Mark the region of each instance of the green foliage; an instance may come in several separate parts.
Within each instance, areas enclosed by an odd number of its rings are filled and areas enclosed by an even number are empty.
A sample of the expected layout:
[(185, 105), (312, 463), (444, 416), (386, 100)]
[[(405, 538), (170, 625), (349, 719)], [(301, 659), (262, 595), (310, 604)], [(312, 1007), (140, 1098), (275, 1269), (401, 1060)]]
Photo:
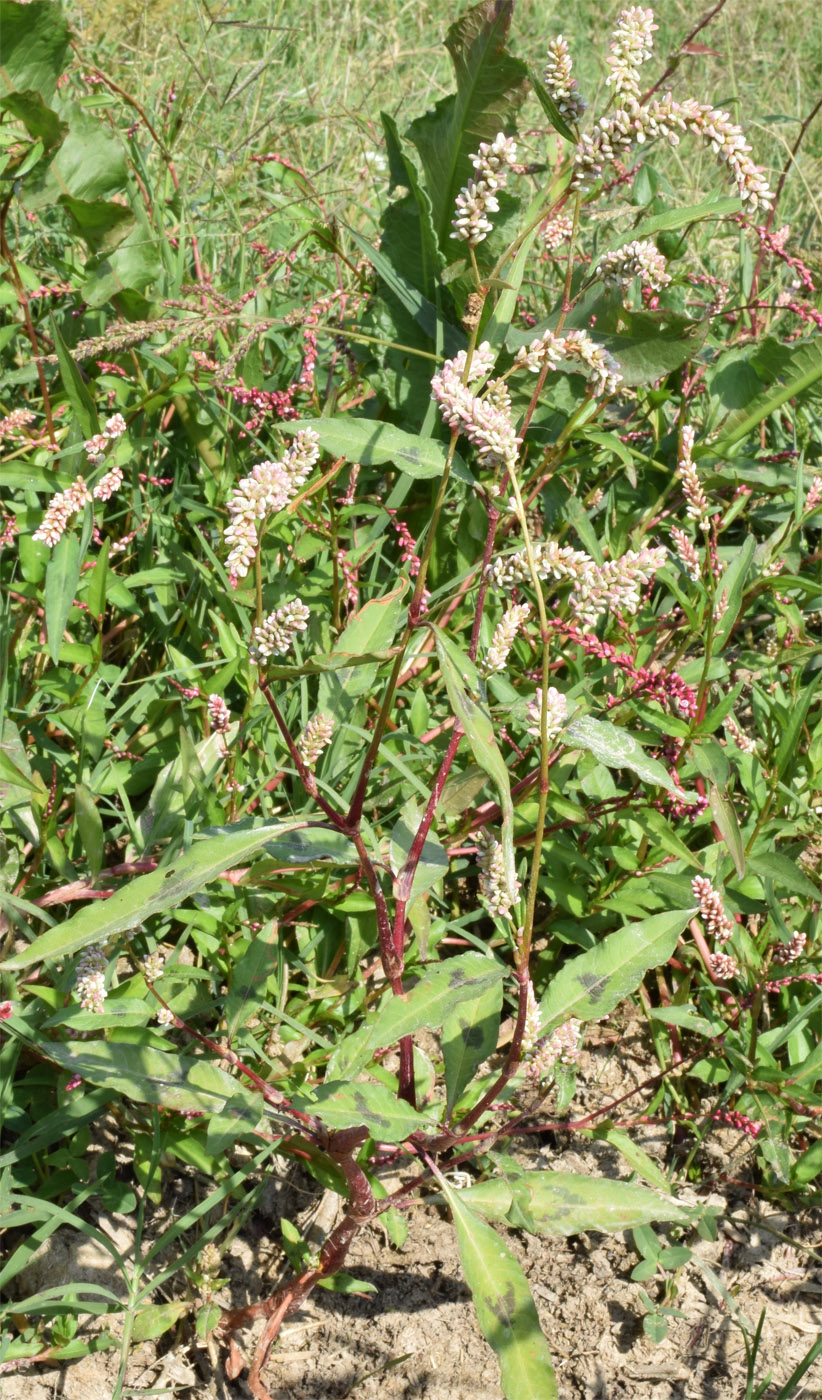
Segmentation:
[[(676, 1199), (680, 1182), (699, 1179), (704, 1141), (719, 1125), (745, 1135), (755, 1188), (782, 1201), (817, 1190), (822, 1076), (816, 931), (822, 716), (819, 685), (820, 315), (809, 246), (762, 234), (745, 200), (674, 181), (664, 153), (642, 143), (580, 191), (572, 180), (576, 126), (520, 58), (510, 2), (474, 4), (446, 32), (455, 91), (406, 126), (383, 113), (384, 152), (332, 199), (296, 148), (276, 155), (255, 122), (230, 146), (224, 108), (191, 84), (150, 102), (70, 43), (58, 4), (1, 2), (0, 132), (2, 540), (0, 811), (2, 1224), (16, 1231), (0, 1282), (19, 1280), (32, 1254), (59, 1229), (81, 1230), (109, 1252), (128, 1297), (84, 1283), (9, 1303), (2, 1361), (69, 1358), (118, 1344), (122, 1396), (130, 1345), (193, 1323), (200, 1339), (244, 1325), (216, 1302), (219, 1260), (257, 1201), (265, 1173), (289, 1158), (347, 1206), (320, 1245), (284, 1220), (285, 1274), (265, 1315), (292, 1313), (314, 1285), (363, 1291), (342, 1266), (355, 1232), (379, 1218), (399, 1248), (419, 1196), (448, 1204), (470, 1292), (510, 1400), (557, 1394), (550, 1356), (516, 1251), (495, 1227), (543, 1235), (633, 1229), (647, 1336), (665, 1335), (680, 1269), (700, 1267), (688, 1234), (714, 1225)], [(610, 1113), (572, 1108), (583, 1038), (634, 998), (658, 1063), (633, 1108), (689, 1144), (665, 1171)], [(639, 1180), (597, 1180), (525, 1167), (517, 1135), (551, 1123), (609, 1142)], [(452, 237), (455, 202), (482, 142), (513, 134), (523, 105), (518, 157), (483, 240)], [(598, 260), (640, 238), (667, 260), (663, 283), (604, 284)], [(146, 1248), (145, 1230), (171, 1172), (197, 1181), (198, 1200)], [(135, 1214), (135, 1250), (128, 1260), (93, 1222), (95, 1208)], [(559, 339), (535, 376), (516, 356), (546, 330)], [(128, 1174), (94, 1136), (111, 1109)], [(303, 106), (293, 121), (308, 143), (315, 117)], [(758, 1334), (747, 1338), (750, 1396), (754, 1388)]]

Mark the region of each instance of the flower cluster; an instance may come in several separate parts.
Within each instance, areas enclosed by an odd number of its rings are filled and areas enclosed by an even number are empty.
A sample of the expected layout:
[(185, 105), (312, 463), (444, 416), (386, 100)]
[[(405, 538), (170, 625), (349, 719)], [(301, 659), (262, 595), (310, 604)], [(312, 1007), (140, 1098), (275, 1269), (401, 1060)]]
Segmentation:
[[(546, 698), (546, 707), (547, 741), (549, 745), (561, 732), (567, 720), (567, 700), (565, 695), (553, 687), (548, 687)], [(542, 691), (538, 690), (533, 700), (528, 701), (526, 707), (529, 718), (527, 729), (528, 733), (538, 738), (541, 738)]]
[(237, 581), (247, 575), (258, 549), (257, 523), (271, 513), (283, 510), (307, 479), (319, 457), (319, 437), (310, 428), (297, 433), (293, 443), (278, 461), (264, 461), (254, 466), (250, 474), (238, 482), (227, 504), (231, 521), (223, 536), (230, 549), (227, 565), (231, 586), (236, 587)]
[(481, 142), (476, 155), (471, 158), (476, 174), (474, 178), (460, 191), (456, 199), (456, 216), (452, 224), (452, 237), (475, 246), (485, 239), (493, 228), (487, 214), (498, 212), (499, 206), (496, 195), (506, 182), (509, 171), (516, 159), (516, 142), (500, 132), (492, 143)]
[(513, 604), (508, 607), (494, 632), (481, 667), (481, 675), (486, 676), (505, 670), (510, 652), (517, 634), (524, 625), (530, 613), (530, 605), (526, 603), (521, 605)]
[(796, 961), (804, 952), (807, 942), (807, 935), (802, 931), (794, 931), (788, 943), (775, 945), (773, 952), (773, 963), (784, 966)]
[(692, 426), (685, 424), (681, 430), (681, 441), (677, 465), (677, 474), (681, 481), (686, 503), (686, 515), (696, 522), (704, 525), (709, 519), (709, 504), (692, 459), (692, 454), (696, 432)]
[(739, 967), (735, 957), (721, 952), (715, 952), (710, 955), (710, 966), (712, 974), (717, 981), (730, 981), (738, 975)]
[(513, 891), (509, 886), (506, 874), (504, 854), (501, 844), (484, 832), (479, 834), (478, 862), (480, 870), (480, 893), (484, 906), (492, 917), (508, 918), (519, 896), (520, 885), (515, 875)]
[(332, 716), (321, 712), (314, 716), (309, 722), (297, 741), (296, 748), (303, 763), (309, 770), (314, 770), (321, 754), (331, 741), (335, 723)]
[(601, 175), (606, 164), (620, 160), (628, 154), (634, 145), (658, 138), (666, 139), (671, 145), (677, 145), (682, 134), (690, 133), (704, 140), (714, 152), (719, 162), (728, 168), (741, 198), (753, 208), (769, 209), (773, 197), (763, 174), (750, 158), (750, 148), (739, 127), (732, 122), (728, 114), (691, 99), (679, 103), (669, 94), (642, 107), (635, 101), (599, 119), (591, 133), (584, 133), (576, 149), (573, 185), (578, 188), (585, 187)]
[(527, 1065), (527, 1076), (536, 1084), (549, 1077), (557, 1064), (572, 1066), (578, 1062), (582, 1041), (582, 1024), (579, 1019), (572, 1017), (537, 1044), (529, 1058)]
[(712, 1120), (719, 1123), (723, 1123), (736, 1129), (746, 1135), (756, 1139), (764, 1129), (764, 1123), (758, 1120), (753, 1120), (748, 1116), (735, 1110), (725, 1110), (717, 1109), (712, 1115)]
[(708, 878), (698, 875), (692, 881), (692, 892), (699, 905), (699, 911), (707, 933), (721, 943), (725, 943), (735, 931), (735, 922), (726, 914), (721, 896)]
[(36, 415), (33, 411), (23, 408), (17, 408), (0, 420), (0, 440), (9, 437), (15, 438), (24, 436), (22, 430), (36, 419)]
[(572, 73), (572, 60), (567, 42), (562, 35), (558, 35), (549, 45), (542, 77), (544, 85), (555, 104), (561, 116), (573, 123), (579, 122), (585, 111), (586, 105), (579, 92), (577, 82)]
[(667, 271), (666, 261), (652, 240), (633, 240), (603, 255), (597, 263), (596, 273), (606, 286), (627, 290), (635, 278), (639, 278), (643, 287), (659, 292), (671, 283), (671, 277)]
[(61, 538), (71, 518), (91, 500), (91, 495), (83, 478), (78, 476), (69, 487), (53, 496), (47, 507), (41, 524), (33, 534), (33, 539), (42, 541), (53, 548)]
[[(599, 565), (587, 554), (549, 539), (536, 545), (533, 552), (538, 576), (560, 582), (570, 581), (574, 586), (567, 602), (581, 622), (592, 626), (608, 608), (633, 614), (637, 612), (641, 601), (641, 590), (665, 564), (666, 550), (661, 546), (628, 552), (619, 559)], [(504, 588), (530, 581), (530, 572), (526, 552), (522, 550), (510, 556), (497, 558), (489, 568), (488, 577), (497, 587)]]
[[(516, 435), (510, 411), (510, 402), (505, 385), (499, 380), (490, 381), (483, 397), (475, 396), (463, 381), (466, 363), (465, 352), (461, 352), (454, 359), (445, 361), (442, 370), (431, 379), (432, 396), (439, 405), (443, 420), (449, 427), (462, 433), (477, 449), (481, 467), (492, 469), (499, 465), (506, 467), (516, 461), (520, 440)], [(494, 363), (489, 344), (485, 342), (475, 351), (471, 366), (472, 379), (484, 378)]]
[(106, 995), (105, 974), (108, 963), (101, 944), (95, 943), (88, 946), (81, 955), (77, 963), (75, 981), (75, 988), (81, 1008), (98, 1014), (103, 1012)]
[(126, 424), (124, 417), (120, 413), (116, 413), (106, 420), (103, 432), (93, 435), (91, 439), (85, 441), (84, 445), (88, 460), (93, 465), (100, 465), (110, 444), (118, 438), (125, 432)]
[(208, 695), (207, 708), (212, 731), (214, 734), (224, 733), (230, 728), (230, 712), (225, 701), (222, 696), (213, 693)]
[(577, 361), (590, 372), (592, 391), (595, 396), (609, 396), (615, 392), (622, 379), (618, 364), (609, 353), (583, 330), (575, 329), (562, 336), (558, 336), (549, 330), (519, 349), (515, 358), (515, 364), (536, 373), (546, 366), (553, 371), (562, 359)]
[(252, 629), (252, 635), (249, 651), (250, 658), (256, 665), (262, 665), (274, 655), (287, 653), (297, 634), (307, 628), (310, 612), (300, 599), (296, 598), (268, 615), (259, 626)]
[(93, 489), (92, 494), (94, 498), (107, 502), (115, 492), (119, 489), (123, 482), (123, 470), (118, 466), (114, 466), (103, 476)]
[(573, 220), (566, 215), (558, 214), (549, 219), (540, 230), (540, 235), (546, 252), (553, 252), (564, 242), (570, 239), (573, 231)]
[(726, 733), (740, 751), (747, 753), (757, 753), (757, 742), (744, 732), (737, 723), (733, 715), (728, 713), (723, 723)]
[(805, 498), (804, 511), (807, 514), (816, 509), (822, 502), (822, 476), (815, 476), (812, 480), (811, 485)]
[(639, 73), (640, 67), (652, 57), (653, 33), (658, 27), (654, 22), (653, 9), (645, 9), (640, 6), (630, 6), (622, 11), (612, 37), (607, 63), (611, 71), (606, 80), (606, 85), (613, 87), (615, 93), (629, 101), (638, 102), (640, 96)]
[(694, 544), (682, 529), (676, 526), (671, 526), (671, 534), (677, 555), (685, 570), (692, 581), (699, 582), (701, 577), (701, 571), (699, 559)]

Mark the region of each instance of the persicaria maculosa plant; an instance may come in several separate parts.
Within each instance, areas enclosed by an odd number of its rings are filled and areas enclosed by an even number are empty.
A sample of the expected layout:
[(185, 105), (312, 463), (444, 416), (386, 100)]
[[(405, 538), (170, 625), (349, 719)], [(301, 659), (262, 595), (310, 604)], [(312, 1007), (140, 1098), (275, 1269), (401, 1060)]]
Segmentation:
[[(558, 1393), (528, 1284), (501, 1227), (549, 1235), (663, 1222), (708, 1232), (711, 1223), (673, 1198), (661, 1169), (629, 1142), (629, 1165), (645, 1181), (594, 1181), (517, 1161), (517, 1137), (567, 1120), (587, 1030), (637, 991), (656, 1034), (661, 1066), (645, 1087), (680, 1125), (694, 1123), (693, 1099), (670, 1083), (736, 1037), (741, 1047), (713, 1113), (735, 1126), (787, 1121), (784, 1103), (753, 1070), (765, 1002), (809, 983), (807, 930), (788, 928), (773, 890), (785, 873), (770, 824), (788, 786), (790, 744), (771, 768), (757, 757), (756, 719), (767, 729), (783, 697), (755, 698), (752, 718), (726, 660), (752, 600), (774, 609), (782, 645), (802, 584), (779, 573), (822, 499), (817, 476), (784, 517), (759, 547), (739, 525), (746, 487), (733, 476), (734, 450), (786, 400), (725, 408), (705, 350), (729, 294), (690, 267), (686, 235), (708, 221), (766, 219), (774, 196), (729, 114), (650, 83), (655, 25), (651, 9), (624, 9), (609, 44), (600, 114), (587, 108), (565, 39), (554, 38), (539, 74), (507, 52), (512, 0), (482, 0), (448, 30), (458, 89), (401, 132), (383, 117), (389, 180), (378, 245), (356, 227), (329, 227), (322, 236), (355, 283), (314, 303), (302, 326), (304, 362), (286, 391), (253, 384), (258, 346), (299, 322), (271, 314), (262, 277), (250, 313), (238, 298), (232, 348), (196, 244), (197, 285), (132, 297), (121, 324), (65, 345), (66, 326), (32, 327), (43, 394), (43, 423), (10, 409), (2, 428), (51, 464), (10, 515), (26, 587), (45, 581), (44, 633), (53, 664), (95, 667), (113, 687), (118, 629), (103, 626), (107, 608), (132, 605), (127, 561), (157, 544), (163, 562), (135, 571), (170, 618), (179, 583), (187, 601), (165, 637), (173, 703), (202, 728), (196, 745), (187, 729), (147, 795), (118, 769), (102, 793), (124, 827), (115, 863), (82, 764), (74, 788), (76, 830), (100, 896), (63, 921), (10, 948), (8, 1028), (65, 1071), (73, 1091), (97, 1085), (122, 1096), (145, 1144), (150, 1113), (165, 1156), (226, 1173), (220, 1159), (239, 1142), (253, 1148), (255, 1172), (275, 1153), (295, 1159), (345, 1203), (319, 1250), (290, 1240), (292, 1269), (268, 1299), (232, 1312), (213, 1302), (220, 1261), (213, 1234), (184, 1257), (202, 1301), (196, 1327), (230, 1345), (231, 1375), (241, 1367), (233, 1334), (265, 1317), (247, 1382), (265, 1400), (263, 1370), (282, 1326), (316, 1286), (336, 1286), (357, 1233), (379, 1219), (401, 1244), (411, 1203), (431, 1194), (452, 1213), (466, 1278), (510, 1400)], [(149, 502), (174, 479), (133, 469), (138, 433), (161, 402), (164, 432), (178, 414), (199, 474), (165, 534)], [(727, 190), (683, 207), (648, 155), (692, 140), (712, 152)], [(60, 880), (70, 867), (53, 811), (64, 793), (37, 773), (27, 811)], [(626, 1148), (617, 1103), (571, 1124)], [(59, 989), (49, 1022), (29, 970), (43, 963)], [(229, 421), (221, 457), (191, 402), (208, 403), (210, 429)], [(157, 709), (157, 697), (137, 693), (133, 741)], [(761, 857), (767, 883), (722, 896)], [(166, 318), (200, 298), (199, 331)], [(780, 347), (783, 379), (803, 346)], [(88, 624), (88, 662), (72, 649)], [(142, 1181), (161, 1169), (146, 1147)], [(63, 676), (60, 704), (81, 703)], [(236, 405), (254, 408), (237, 433)]]

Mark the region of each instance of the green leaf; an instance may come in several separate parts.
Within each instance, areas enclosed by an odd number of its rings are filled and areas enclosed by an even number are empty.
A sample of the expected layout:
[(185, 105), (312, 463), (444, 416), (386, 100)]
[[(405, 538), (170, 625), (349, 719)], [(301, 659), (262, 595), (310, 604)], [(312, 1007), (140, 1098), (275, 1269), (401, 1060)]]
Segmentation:
[(300, 1111), (316, 1114), (326, 1126), (334, 1130), (362, 1126), (367, 1128), (370, 1136), (379, 1141), (398, 1143), (407, 1140), (413, 1133), (430, 1131), (432, 1121), (400, 1099), (384, 1085), (364, 1082), (336, 1082), (332, 1081), (299, 1093), (291, 1098), (292, 1107)]
[(626, 996), (635, 991), (647, 970), (667, 962), (675, 950), (679, 937), (695, 909), (669, 911), (626, 926), (604, 938), (602, 942), (566, 963), (555, 976), (540, 1003), (540, 1034), (544, 1034), (573, 1017), (586, 1021), (604, 1017)]
[[(323, 418), (282, 422), (279, 426), (284, 433), (294, 433), (310, 427), (319, 436), (321, 447), (333, 455), (365, 465), (390, 464), (411, 477), (422, 479), (443, 477), (449, 448), (439, 442), (406, 432), (390, 424), (345, 415), (337, 418)], [(453, 474), (473, 484), (473, 477), (455, 453), (452, 465)]]
[(565, 731), (565, 741), (568, 747), (580, 747), (590, 752), (605, 766), (615, 769), (627, 768), (636, 773), (643, 781), (675, 793), (681, 801), (694, 802), (698, 800), (696, 794), (682, 791), (673, 781), (668, 772), (661, 763), (649, 756), (635, 738), (625, 730), (607, 721), (597, 720), (590, 716), (581, 716), (570, 723)]
[(135, 1343), (144, 1342), (158, 1338), (174, 1327), (181, 1317), (194, 1306), (192, 1301), (183, 1299), (157, 1304), (151, 1304), (139, 1311), (133, 1320), (132, 1339)]
[(63, 196), (90, 202), (108, 198), (128, 188), (125, 146), (100, 120), (76, 104), (59, 101), (55, 105), (59, 116), (68, 122), (68, 131), (53, 160), (24, 190), (24, 203), (28, 209), (36, 209), (59, 202)]
[[(395, 587), (382, 597), (372, 599), (360, 609), (344, 628), (321, 676), (318, 691), (318, 711), (328, 711), (340, 725), (348, 719), (357, 699), (371, 691), (379, 667), (373, 663), (362, 664), (360, 657), (384, 650), (391, 645), (404, 613), (403, 601), (409, 582), (400, 576)], [(340, 749), (345, 768), (350, 769), (352, 762), (352, 750), (335, 736), (331, 751), (324, 760), (326, 776), (331, 777), (337, 770)]]
[(622, 314), (620, 322), (625, 329), (615, 333), (591, 331), (592, 338), (617, 360), (624, 383), (628, 386), (648, 384), (678, 368), (698, 351), (706, 339), (710, 326), (710, 319), (696, 321), (681, 314), (664, 311), (642, 311)]
[(798, 754), (798, 741), (807, 717), (809, 709), (822, 678), (822, 673), (818, 673), (803, 687), (797, 700), (790, 712), (787, 725), (782, 733), (776, 755), (775, 765), (778, 776), (782, 779)]
[(433, 629), (436, 648), (453, 713), (466, 734), (477, 764), (488, 774), (496, 788), (502, 815), (501, 841), (505, 860), (506, 874), (509, 890), (516, 890), (516, 876), (513, 841), (513, 809), (508, 768), (496, 741), (492, 719), (486, 708), (471, 696), (479, 692), (479, 680), (476, 668), (465, 653), (440, 629)]
[(329, 1075), (337, 1077), (352, 1076), (362, 1069), (376, 1051), (394, 1043), (404, 1036), (425, 1028), (435, 1029), (444, 1025), (455, 1005), (468, 1001), (476, 1001), (501, 981), (504, 975), (504, 967), (482, 954), (472, 951), (452, 958), (427, 970), (417, 983), (401, 996), (392, 996), (364, 1026), (343, 1041), (333, 1054), (328, 1070)]
[(339, 859), (345, 847), (341, 847), (339, 833), (307, 822), (295, 821), (256, 826), (239, 823), (222, 828), (194, 842), (190, 849), (157, 870), (132, 880), (104, 901), (95, 901), (61, 924), (46, 931), (28, 947), (17, 952), (2, 965), (7, 968), (20, 968), (54, 957), (64, 957), (96, 941), (103, 941), (140, 923), (154, 915), (178, 907), (225, 871), (244, 861), (265, 846), (269, 855), (285, 864), (303, 863), (308, 859)]
[(99, 421), (94, 403), (75, 363), (61, 336), (53, 315), (50, 321), (51, 333), (58, 360), (62, 384), (83, 434), (84, 438), (88, 439), (99, 432)]
[(256, 935), (245, 952), (233, 962), (229, 990), (224, 1011), (227, 1039), (230, 1044), (239, 1030), (265, 1001), (267, 979), (277, 965), (279, 932), (276, 920), (270, 920)]
[(710, 199), (696, 205), (669, 210), (643, 221), (637, 226), (618, 235), (603, 248), (603, 252), (615, 250), (632, 241), (652, 238), (656, 233), (676, 230), (689, 224), (710, 218), (726, 218), (740, 212), (743, 206), (742, 200), (736, 196), (729, 196), (718, 199)]
[(74, 601), (80, 574), (80, 543), (77, 535), (69, 531), (61, 536), (54, 548), (46, 570), (45, 587), (45, 612), (48, 649), (52, 661), (58, 661), (65, 626)]
[(746, 867), (744, 846), (737, 816), (731, 799), (716, 786), (712, 784), (709, 794), (709, 808), (714, 821), (731, 856), (737, 874), (740, 879), (744, 878)]
[(616, 1148), (631, 1168), (654, 1188), (663, 1191), (667, 1197), (670, 1189), (670, 1183), (659, 1166), (634, 1140), (627, 1131), (605, 1124), (591, 1131), (591, 1136), (596, 1140), (604, 1141)]
[(449, 1014), (442, 1025), (442, 1048), (444, 1061), (447, 1112), (451, 1113), (464, 1090), (470, 1083), (476, 1070), (495, 1050), (498, 1040), (503, 991), (502, 980), (498, 979), (480, 995), (460, 1005)]
[(426, 836), (420, 856), (413, 873), (412, 883), (409, 888), (405, 867), (423, 815), (413, 797), (404, 805), (399, 819), (391, 832), (390, 845), (390, 864), (395, 877), (394, 893), (397, 900), (403, 900), (409, 908), (422, 895), (439, 883), (448, 872), (450, 860), (436, 835), (430, 831)]
[(450, 1208), (456, 1230), (462, 1268), (473, 1298), (481, 1331), (499, 1358), (503, 1392), (507, 1400), (555, 1400), (558, 1395), (549, 1347), (543, 1335), (525, 1275), (510, 1249), (502, 1237), (464, 1202), (470, 1191), (456, 1192), (440, 1177), (441, 1188)]
[(0, 100), (0, 110), (8, 112), (23, 124), (31, 137), (42, 142), (44, 153), (47, 156), (61, 144), (68, 130), (67, 124), (61, 120), (57, 114), (43, 102), (36, 91), (12, 92)]
[(807, 899), (820, 900), (820, 892), (793, 860), (783, 854), (755, 847), (751, 857), (753, 871), (759, 877), (764, 876), (773, 880), (776, 885)]
[(135, 225), (135, 216), (129, 208), (117, 203), (100, 200), (89, 201), (76, 198), (69, 195), (62, 195), (59, 202), (66, 210), (72, 232), (84, 241), (93, 254), (113, 252), (129, 234)]
[(446, 258), (454, 252), (450, 237), (456, 195), (473, 174), (470, 158), (482, 140), (492, 140), (501, 131), (510, 129), (512, 118), (528, 93), (528, 71), (525, 65), (508, 54), (505, 48), (513, 11), (513, 0), (483, 0), (469, 10), (449, 28), (445, 41), (456, 72), (457, 92), (437, 102), (435, 108), (413, 122), (406, 133), (420, 154), (439, 244)]
[(572, 130), (561, 114), (556, 104), (536, 71), (530, 67), (528, 74), (531, 86), (544, 112), (552, 126), (556, 130), (568, 141), (576, 145), (577, 139)]
[(89, 865), (92, 877), (96, 877), (102, 868), (104, 855), (104, 836), (102, 819), (96, 806), (91, 792), (85, 784), (77, 783), (75, 789), (75, 818), (80, 837)]
[(716, 626), (714, 637), (714, 646), (716, 651), (720, 651), (729, 638), (742, 606), (744, 585), (755, 553), (756, 541), (752, 535), (748, 535), (717, 582), (717, 598), (726, 601), (725, 611)]
[[(533, 1170), (509, 1180), (514, 1204), (532, 1219), (536, 1233), (552, 1236), (570, 1236), (584, 1230), (596, 1230), (605, 1233), (616, 1232), (661, 1220), (687, 1224), (694, 1213), (673, 1200), (637, 1183), (545, 1170)], [(482, 1214), (494, 1219), (508, 1218), (510, 1213), (498, 1214), (500, 1206), (495, 1179), (487, 1183), (480, 1183), (460, 1193), (461, 1198)]]
[[(798, 396), (815, 385), (822, 375), (822, 339), (814, 337), (786, 350), (777, 371), (774, 366), (768, 367), (769, 385), (759, 394), (748, 398), (744, 405), (730, 414), (723, 425), (719, 439), (705, 446), (703, 451), (713, 453), (720, 457), (724, 456), (766, 418), (789, 400)], [(702, 455), (696, 450), (695, 456)]]
[[(382, 280), (432, 341), (436, 342), (439, 328), (443, 350), (448, 357), (453, 357), (467, 345), (467, 338), (463, 332), (444, 321), (435, 305), (405, 277), (399, 269), (395, 268), (382, 249), (376, 249), (361, 235), (349, 226), (345, 225), (350, 236), (378, 273)], [(437, 254), (436, 266), (438, 271), (441, 260)]]
[(201, 1112), (209, 1116), (231, 1119), (252, 1128), (256, 1127), (263, 1115), (263, 1099), (210, 1061), (156, 1050), (137, 1043), (104, 1042), (65, 1044), (49, 1042), (40, 1046), (45, 1054), (91, 1083), (110, 1088), (136, 1102), (152, 1104), (181, 1112)]
[(39, 0), (35, 3), (15, 3), (5, 0), (0, 5), (0, 32), (2, 36), (2, 63), (0, 67), (0, 83), (3, 91), (35, 89), (47, 102), (56, 91), (58, 79), (64, 69), (69, 49), (69, 28), (61, 6), (48, 0)]

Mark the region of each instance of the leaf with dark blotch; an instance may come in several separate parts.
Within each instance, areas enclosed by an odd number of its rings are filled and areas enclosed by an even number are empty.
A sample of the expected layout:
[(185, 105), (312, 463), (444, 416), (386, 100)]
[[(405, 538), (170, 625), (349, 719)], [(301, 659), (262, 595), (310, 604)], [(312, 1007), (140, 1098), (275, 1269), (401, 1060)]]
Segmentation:
[(667, 962), (673, 953), (679, 937), (695, 910), (684, 909), (657, 914), (607, 935), (601, 943), (565, 963), (550, 984), (540, 1003), (540, 1033), (544, 1034), (573, 1017), (584, 1021), (603, 1018), (625, 997), (636, 990), (647, 970)]

